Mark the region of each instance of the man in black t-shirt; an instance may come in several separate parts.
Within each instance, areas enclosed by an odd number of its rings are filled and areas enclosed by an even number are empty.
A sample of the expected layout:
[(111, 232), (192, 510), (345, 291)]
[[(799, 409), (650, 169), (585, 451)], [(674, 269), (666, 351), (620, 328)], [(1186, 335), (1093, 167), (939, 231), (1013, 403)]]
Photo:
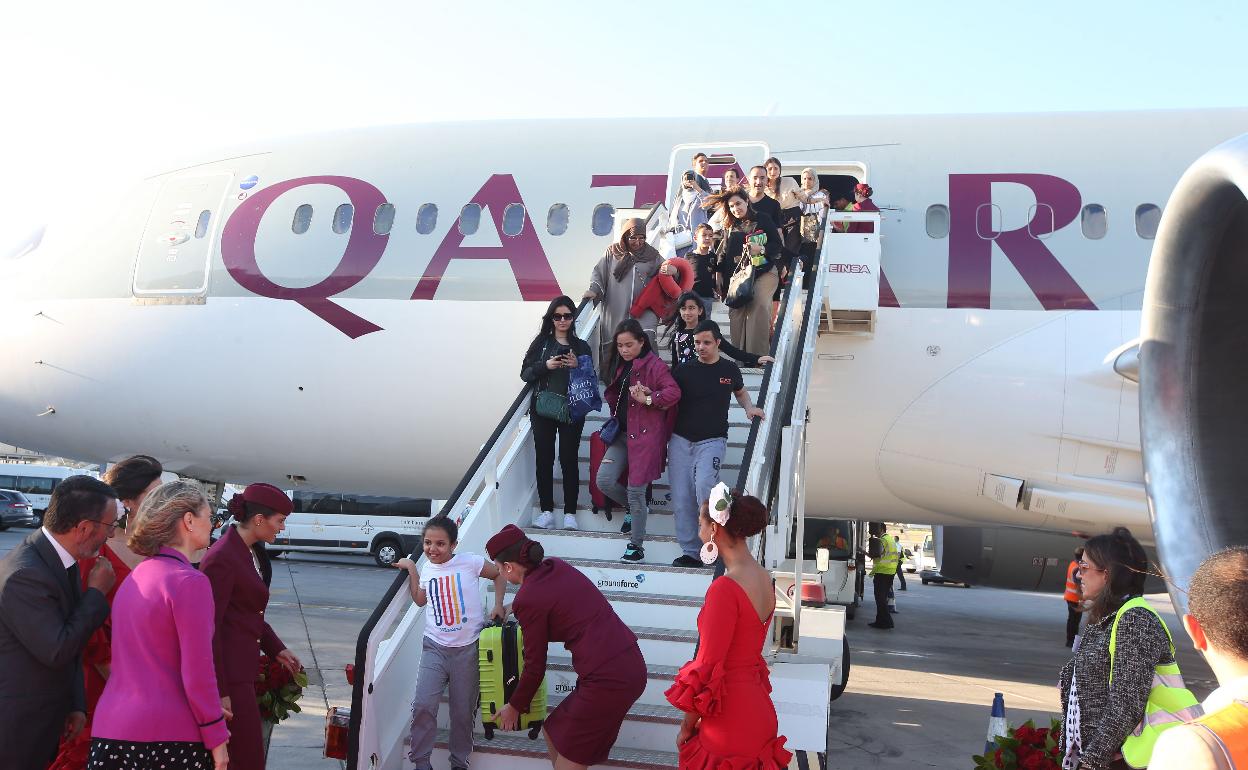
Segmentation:
[(668, 449), (668, 469), (677, 538), (683, 554), (672, 563), (686, 568), (703, 564), (698, 557), (702, 544), (698, 535), (698, 518), (701, 504), (709, 499), (710, 490), (718, 483), (720, 466), (726, 453), (730, 397), (734, 395), (751, 419), (765, 417), (763, 410), (754, 406), (745, 387), (739, 365), (719, 354), (722, 333), (714, 321), (704, 320), (694, 329), (694, 342), (698, 357), (676, 367), (672, 375), (682, 391), (679, 409)]
[(766, 194), (766, 169), (762, 166), (755, 166), (750, 169), (748, 177), (749, 181), (748, 197), (755, 211), (766, 215), (771, 219), (774, 226), (779, 226), (781, 217), (781, 209), (778, 201)]

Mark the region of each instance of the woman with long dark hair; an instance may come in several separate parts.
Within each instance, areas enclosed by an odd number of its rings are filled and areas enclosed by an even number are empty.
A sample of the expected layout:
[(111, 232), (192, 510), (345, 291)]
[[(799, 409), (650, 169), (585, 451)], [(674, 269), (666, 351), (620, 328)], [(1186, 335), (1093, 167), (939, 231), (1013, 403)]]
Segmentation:
[(577, 678), (576, 688), (548, 715), (542, 727), (554, 767), (563, 770), (586, 767), (606, 761), (628, 711), (645, 690), (647, 670), (635, 635), (620, 619), (599, 589), (580, 571), (559, 558), (546, 558), (541, 544), (529, 539), (520, 528), (509, 524), (487, 541), (486, 551), (508, 583), (519, 586), (512, 607), (523, 632), (523, 669), (509, 702), (495, 717), (502, 730), (515, 729), (519, 714), (526, 712), (545, 672), (549, 642), (563, 642), (570, 653)]
[(764, 355), (769, 352), (772, 297), (779, 283), (777, 267), (782, 261), (783, 242), (775, 224), (768, 216), (755, 210), (747, 194), (739, 189), (709, 197), (723, 215), (724, 233), (719, 250), (719, 261), (727, 303), (731, 280), (735, 272), (752, 266), (754, 283), (752, 299), (743, 306), (729, 309), (731, 340), (743, 350), (755, 355)]
[(1113, 533), (1088, 539), (1079, 566), (1084, 598), (1091, 601), (1087, 624), (1075, 643), (1073, 657), (1062, 669), (1060, 678), (1064, 720), (1058, 744), (1063, 754), (1063, 770), (1115, 768), (1127, 768), (1120, 755), (1125, 742), (1143, 720), (1158, 667), (1173, 666), (1173, 676), (1178, 677), (1173, 645), (1163, 620), (1141, 599), (1149, 565), (1144, 549), (1126, 528), (1118, 527)]
[(603, 397), (618, 425), (618, 430), (600, 463), (595, 480), (600, 490), (614, 501), (626, 500), (628, 509), (621, 530), (632, 535), (622, 560), (639, 562), (644, 556), (643, 547), (649, 510), (646, 501), (647, 486), (661, 476), (666, 460), (666, 449), (675, 420), (675, 412), (670, 410), (679, 401), (681, 393), (668, 368), (651, 348), (650, 340), (636, 319), (628, 319), (619, 324), (613, 337), (620, 360)]
[(539, 392), (546, 391), (566, 399), (569, 385), (569, 372), (578, 365), (578, 355), (592, 355), (589, 344), (577, 337), (575, 326), (576, 305), (568, 296), (560, 296), (552, 300), (543, 316), (539, 332), (530, 345), (522, 361), (521, 380), (534, 384), (530, 415), (536, 458), (536, 473), (540, 512), (533, 522), (535, 527), (550, 528), (554, 526), (553, 471), (556, 436), (559, 443), (559, 460), (562, 473), (564, 521), (564, 529), (576, 529), (575, 513), (577, 508), (580, 481), (578, 454), (585, 419), (565, 421), (538, 413), (537, 405)]

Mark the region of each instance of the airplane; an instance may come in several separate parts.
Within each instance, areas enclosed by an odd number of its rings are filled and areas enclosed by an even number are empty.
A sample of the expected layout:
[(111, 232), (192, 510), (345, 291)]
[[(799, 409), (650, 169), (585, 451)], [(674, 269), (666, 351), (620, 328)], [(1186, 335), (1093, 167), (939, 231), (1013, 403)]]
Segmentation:
[(697, 151), (710, 155), (712, 182), (728, 165), (746, 169), (774, 155), (789, 176), (811, 166), (834, 193), (866, 180), (883, 212), (880, 306), (872, 331), (822, 334), (811, 382), (807, 515), (954, 525), (999, 525), (1091, 534), (1122, 524), (1151, 541), (1140, 439), (1139, 387), (1131, 377), (1146, 277), (1158, 221), (1183, 170), (1206, 150), (1248, 130), (1248, 109), (1054, 114), (471, 122), (378, 127), (267, 141), (211, 154), (103, 197), (81, 200), (67, 187), (64, 214), (0, 258), (0, 440), (54, 454), (106, 462), (140, 451), (157, 455), (169, 470), (200, 479), (446, 497), (520, 388), (519, 362), (547, 301), (562, 292), (578, 299), (611, 236), (614, 210), (667, 201)]

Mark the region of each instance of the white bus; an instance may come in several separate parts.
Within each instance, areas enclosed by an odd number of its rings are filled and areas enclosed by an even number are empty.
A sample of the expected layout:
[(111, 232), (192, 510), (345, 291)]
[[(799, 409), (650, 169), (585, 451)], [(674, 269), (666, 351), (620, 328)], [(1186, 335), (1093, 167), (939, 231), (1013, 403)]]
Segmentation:
[(49, 504), (52, 492), (60, 481), (73, 475), (86, 475), (98, 477), (97, 473), (86, 470), (52, 465), (22, 464), (0, 464), (0, 489), (15, 490), (23, 493), (31, 502), (34, 512), (40, 521)]

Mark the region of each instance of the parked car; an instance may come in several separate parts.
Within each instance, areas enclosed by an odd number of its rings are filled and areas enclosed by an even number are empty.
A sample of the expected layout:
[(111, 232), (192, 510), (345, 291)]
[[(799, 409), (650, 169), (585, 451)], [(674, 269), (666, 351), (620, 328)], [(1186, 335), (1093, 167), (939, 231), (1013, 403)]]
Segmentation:
[(40, 525), (40, 519), (35, 513), (31, 501), (20, 491), (5, 489), (0, 489), (0, 531), (6, 530), (12, 526), (19, 526), (34, 527)]

